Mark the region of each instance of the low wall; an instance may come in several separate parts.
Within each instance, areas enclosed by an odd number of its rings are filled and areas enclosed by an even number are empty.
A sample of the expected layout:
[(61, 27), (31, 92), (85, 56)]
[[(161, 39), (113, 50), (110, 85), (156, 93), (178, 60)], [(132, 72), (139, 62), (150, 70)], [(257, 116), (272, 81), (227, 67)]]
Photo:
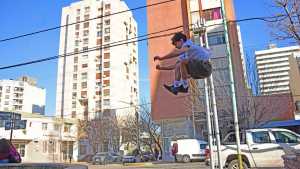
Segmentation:
[(300, 169), (300, 150), (298, 150), (293, 153), (295, 154), (283, 155), (282, 157), (284, 161), (284, 168), (287, 169)]
[(77, 164), (71, 165), (66, 164), (52, 163), (11, 163), (9, 164), (0, 164), (0, 169), (88, 169), (88, 167), (84, 165), (75, 165)]

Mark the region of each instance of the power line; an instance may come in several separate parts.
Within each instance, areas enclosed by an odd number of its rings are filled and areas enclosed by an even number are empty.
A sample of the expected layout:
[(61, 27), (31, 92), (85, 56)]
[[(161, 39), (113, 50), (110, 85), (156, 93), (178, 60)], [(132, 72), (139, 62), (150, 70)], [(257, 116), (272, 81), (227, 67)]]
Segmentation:
[[(21, 63), (7, 66), (0, 67), (0, 70), (6, 69), (23, 66), (33, 64), (47, 61), (57, 59), (61, 57), (72, 56), (72, 55), (85, 53), (102, 49), (107, 48), (123, 45), (136, 42), (143, 41), (150, 39), (162, 37), (165, 37), (161, 35), (160, 36), (152, 37), (134, 41), (123, 43), (121, 43), (119, 42), (128, 41), (129, 39), (117, 41), (118, 42), (113, 42), (109, 44), (103, 45), (100, 46), (102, 47), (93, 47), (88, 50), (85, 51), (73, 52), (62, 55), (58, 55), (46, 58)], [(241, 22), (255, 20), (257, 20), (270, 21), (266, 19), (275, 18), (279, 18), (283, 16), (284, 15), (277, 15), (279, 16), (263, 17), (255, 17), (242, 19), (236, 20), (229, 20), (228, 23), (233, 22)], [(178, 26), (176, 27), (167, 29), (167, 30), (157, 32), (144, 35), (133, 38), (131, 39), (134, 39), (151, 35), (151, 34), (155, 34), (179, 28), (183, 26)], [(221, 25), (223, 25), (223, 23), (219, 23), (221, 24), (213, 24), (205, 26), (206, 28), (209, 27)], [(172, 34), (168, 34), (164, 36), (169, 36)], [(165, 1), (164, 3), (168, 2), (171, 2), (169, 1)], [(154, 5), (159, 5), (157, 4), (151, 4)], [(117, 45), (112, 45), (111, 44), (115, 44)], [(110, 47), (107, 45), (111, 45)], [(163, 3), (164, 2), (162, 2), (159, 4)], [(119, 44), (116, 44), (116, 43), (120, 43)], [(170, 0), (172, 1), (174, 0)]]
[(20, 35), (7, 38), (3, 39), (0, 40), (0, 43), (7, 41), (8, 41), (21, 38), (28, 36), (32, 36), (33, 35), (42, 33), (58, 29), (68, 26), (93, 20), (99, 19), (105, 17), (116, 15), (127, 12), (132, 11), (138, 10), (141, 9), (155, 6), (171, 2), (176, 0), (168, 0), (166, 1), (165, 1), (148, 5), (146, 5), (130, 9), (113, 13), (108, 14), (104, 15), (103, 15), (89, 19), (76, 22), (59, 26), (57, 26), (50, 28), (40, 30), (33, 32)]
[[(72, 52), (60, 55), (56, 55), (54, 56), (36, 60), (30, 61), (12, 65), (0, 67), (0, 70), (8, 69), (32, 64), (39, 63), (56, 59), (64, 57), (66, 57), (89, 52), (107, 48), (119, 46), (124, 45), (129, 43), (133, 43), (146, 40), (158, 38), (162, 37), (169, 36), (175, 33), (175, 32), (170, 33), (156, 36), (154, 36), (142, 39), (139, 39), (137, 38), (145, 37), (151, 35), (178, 29), (179, 28), (183, 26), (176, 26), (178, 27), (171, 28), (164, 30), (148, 34), (136, 37), (129, 39), (123, 40), (118, 41), (107, 44), (103, 44), (103, 45), (90, 48), (87, 50), (83, 50), (76, 52)], [(139, 40), (129, 41), (127, 40), (131, 40), (131, 39), (137, 39)], [(123, 42), (125, 43), (122, 43)]]

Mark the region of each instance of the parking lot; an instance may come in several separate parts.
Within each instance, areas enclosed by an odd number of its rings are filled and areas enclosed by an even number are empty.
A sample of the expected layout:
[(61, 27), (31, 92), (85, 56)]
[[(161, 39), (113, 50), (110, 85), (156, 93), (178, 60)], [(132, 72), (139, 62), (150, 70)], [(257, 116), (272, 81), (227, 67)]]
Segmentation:
[(119, 164), (101, 165), (89, 165), (89, 169), (132, 169), (130, 168), (139, 169), (147, 169), (151, 168), (156, 169), (207, 169), (210, 167), (204, 166), (206, 165), (202, 162), (184, 163), (173, 163), (169, 162), (171, 163), (136, 163), (125, 165)]

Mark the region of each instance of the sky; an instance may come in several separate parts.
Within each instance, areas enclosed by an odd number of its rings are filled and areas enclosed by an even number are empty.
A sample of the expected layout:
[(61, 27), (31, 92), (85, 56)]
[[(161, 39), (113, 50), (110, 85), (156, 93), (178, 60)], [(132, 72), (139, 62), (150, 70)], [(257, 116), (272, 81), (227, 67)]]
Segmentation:
[[(56, 1), (50, 0), (28, 0), (24, 1), (20, 0), (1, 0), (0, 13), (0, 39), (2, 39), (51, 27), (60, 26), (61, 8), (67, 5), (78, 0), (60, 0)], [(59, 47), (59, 29), (36, 35), (0, 43), (0, 67), (18, 63), (57, 55)], [(53, 60), (47, 62), (35, 64), (28, 66), (4, 70), (0, 70), (0, 79), (15, 79), (23, 75), (28, 75), (35, 78), (38, 82), (38, 86), (42, 87), (46, 89), (46, 115), (55, 115), (55, 108), (57, 64), (57, 60)], [(266, 23), (259, 21), (251, 21), (240, 23), (243, 42), (245, 52), (248, 58), (253, 58), (253, 54), (255, 50), (265, 49), (269, 43), (278, 43), (270, 35), (270, 28)], [(234, 0), (237, 20), (250, 17), (269, 16), (273, 13), (270, 4), (271, 0), (253, 0), (249, 1), (239, 0)], [(148, 65), (147, 42), (139, 42), (139, 52), (140, 92), (140, 97), (149, 100), (149, 76)], [(146, 9), (142, 9), (133, 12), (138, 25), (139, 35), (147, 34)], [(133, 8), (145, 5), (147, 0), (125, 0), (129, 8)], [(282, 42), (278, 46), (290, 45)]]

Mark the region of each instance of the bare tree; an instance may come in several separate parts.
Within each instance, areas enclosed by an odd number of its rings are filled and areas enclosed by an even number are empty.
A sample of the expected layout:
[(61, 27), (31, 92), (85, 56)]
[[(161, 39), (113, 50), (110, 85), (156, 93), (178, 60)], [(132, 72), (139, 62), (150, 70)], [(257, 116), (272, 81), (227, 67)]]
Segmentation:
[(275, 30), (271, 33), (279, 40), (290, 40), (299, 44), (300, 46), (300, 1), (298, 0), (273, 0), (273, 3), (276, 9), (277, 10), (272, 10), (278, 12), (273, 15), (278, 17), (275, 20), (271, 21), (271, 26)]
[(128, 112), (129, 115), (124, 119), (122, 127), (122, 143), (127, 143), (129, 142), (133, 144), (138, 146), (138, 140), (142, 146), (147, 146), (152, 153), (153, 153), (153, 146), (157, 146), (161, 154), (162, 154), (160, 126), (154, 122), (151, 116), (151, 112), (149, 106), (146, 104), (142, 104), (142, 106), (138, 106), (139, 117), (138, 124), (135, 116), (129, 114)]
[(92, 153), (95, 153), (99, 151), (118, 151), (119, 149), (119, 143), (120, 135), (116, 117), (115, 117), (114, 113), (110, 113), (113, 111), (108, 111), (110, 112), (105, 112), (101, 113), (101, 116), (91, 120), (83, 120), (79, 121), (78, 126), (78, 138), (81, 139), (86, 139), (89, 143), (89, 144), (92, 148)]

